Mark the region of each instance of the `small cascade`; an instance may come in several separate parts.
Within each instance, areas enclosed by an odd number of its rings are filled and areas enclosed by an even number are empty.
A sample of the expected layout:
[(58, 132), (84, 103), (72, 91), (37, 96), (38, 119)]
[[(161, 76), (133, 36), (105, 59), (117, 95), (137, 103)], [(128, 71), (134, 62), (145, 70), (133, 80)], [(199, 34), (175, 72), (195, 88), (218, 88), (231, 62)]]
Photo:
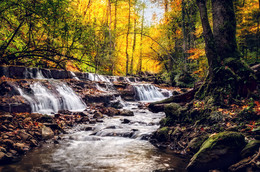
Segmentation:
[(130, 83), (132, 82), (128, 79), (130, 78), (125, 77), (125, 81), (129, 83)]
[(97, 83), (96, 82), (96, 86), (97, 90), (104, 92), (107, 92), (107, 90), (103, 88)]
[(35, 80), (36, 79), (46, 79), (43, 75), (41, 70), (37, 69), (36, 76)]
[(73, 79), (80, 80), (76, 75), (74, 72), (70, 71), (69, 71)]
[(60, 84), (62, 85), (58, 85), (57, 84), (56, 89), (61, 96), (62, 98), (62, 107), (60, 107), (64, 110), (79, 111), (83, 111), (86, 107), (85, 103), (81, 100), (71, 88), (64, 83)]
[(41, 84), (42, 83), (38, 82), (30, 86), (33, 92), (33, 94), (28, 95), (23, 92), (19, 87), (18, 90), (19, 91), (21, 96), (22, 96), (29, 102), (31, 106), (32, 112), (47, 114), (57, 113), (60, 110), (80, 111), (84, 110), (86, 106), (83, 101), (79, 98), (73, 90), (65, 84), (63, 83), (56, 84), (52, 84), (53, 88), (49, 89)]
[(43, 75), (41, 70), (38, 68), (26, 68), (24, 75), (24, 78), (27, 79), (46, 79)]
[(101, 81), (110, 83), (111, 81), (105, 76), (101, 75), (97, 75), (97, 76), (100, 80)]
[(88, 79), (91, 81), (100, 81), (100, 80), (97, 76), (97, 74), (92, 73), (88, 73)]
[(138, 100), (143, 101), (152, 101), (159, 100), (165, 98), (165, 96), (160, 92), (159, 88), (155, 87), (156, 86), (145, 84), (141, 84), (143, 85), (133, 85), (133, 86), (135, 90), (136, 96), (134, 97)]

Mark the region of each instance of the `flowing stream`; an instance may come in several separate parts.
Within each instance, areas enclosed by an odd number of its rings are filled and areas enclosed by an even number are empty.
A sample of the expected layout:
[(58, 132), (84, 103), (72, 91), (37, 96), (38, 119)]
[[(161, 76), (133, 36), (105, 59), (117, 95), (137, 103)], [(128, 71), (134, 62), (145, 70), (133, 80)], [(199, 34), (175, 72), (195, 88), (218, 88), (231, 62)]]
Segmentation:
[[(144, 108), (143, 103), (149, 101), (154, 101), (163, 99), (168, 97), (161, 93), (162, 90), (150, 84), (132, 84), (136, 95), (136, 99), (143, 102), (125, 102), (119, 97), (117, 97), (125, 110), (130, 110), (134, 112), (134, 116), (118, 116), (112, 117), (104, 116), (103, 121), (95, 124), (81, 124), (74, 127), (66, 134), (60, 136), (59, 144), (55, 144), (51, 142), (43, 144), (40, 148), (36, 148), (24, 156), (20, 162), (13, 164), (0, 167), (0, 171), (5, 172), (22, 172), (26, 171), (37, 172), (47, 172), (51, 171), (56, 172), (121, 172), (146, 172), (155, 171), (159, 169), (174, 169), (179, 172), (184, 171), (188, 162), (186, 158), (181, 158), (157, 149), (148, 140), (150, 135), (159, 128), (159, 121), (166, 115), (163, 113), (153, 113)], [(54, 89), (49, 89), (39, 82), (37, 82), (30, 86), (34, 94), (24, 93), (22, 89), (18, 88), (21, 95), (30, 103), (33, 112), (46, 113), (57, 113), (59, 109), (72, 110), (82, 110), (88, 108), (70, 87), (61, 82), (51, 83)], [(89, 80), (96, 81), (102, 81), (106, 82), (106, 88), (101, 88), (97, 83), (97, 88), (105, 92), (113, 90), (113, 86), (109, 79), (104, 76), (88, 73)], [(37, 74), (37, 78), (41, 78), (41, 74)], [(76, 76), (72, 74), (74, 78), (78, 80)]]
[[(132, 110), (134, 112), (134, 116), (129, 116), (125, 117), (121, 116), (111, 117), (105, 117), (102, 123), (79, 125), (69, 131), (69, 134), (62, 135), (61, 140), (59, 144), (47, 143), (40, 148), (37, 148), (25, 155), (21, 161), (15, 164), (6, 166), (1, 170), (4, 172), (10, 171), (17, 172), (29, 171), (36, 172), (40, 171), (45, 172), (49, 171), (76, 172), (126, 172), (146, 172), (153, 171), (158, 169), (173, 168), (177, 171), (185, 171), (184, 169), (187, 164), (187, 160), (159, 150), (149, 143), (147, 139), (151, 133), (155, 131), (159, 126), (159, 122), (162, 117), (164, 117), (164, 113), (152, 113), (146, 109), (138, 108), (139, 102), (124, 102), (125, 106), (124, 109)], [(89, 131), (85, 131), (85, 129), (90, 127), (93, 128)]]

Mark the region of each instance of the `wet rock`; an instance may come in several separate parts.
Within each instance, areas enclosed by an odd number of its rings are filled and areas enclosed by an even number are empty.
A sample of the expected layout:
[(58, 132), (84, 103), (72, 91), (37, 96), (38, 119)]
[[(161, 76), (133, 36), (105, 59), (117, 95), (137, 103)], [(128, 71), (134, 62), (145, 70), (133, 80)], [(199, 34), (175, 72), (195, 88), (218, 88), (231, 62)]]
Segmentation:
[(93, 130), (93, 127), (89, 126), (87, 126), (83, 129), (86, 131), (89, 131)]
[(54, 137), (54, 133), (51, 128), (44, 126), (41, 131), (42, 133), (41, 134), (43, 139), (45, 140), (50, 139)]
[(96, 120), (94, 119), (90, 119), (89, 122), (89, 124), (96, 124)]
[(95, 112), (94, 113), (93, 118), (94, 118), (98, 119), (103, 118), (103, 114), (101, 112), (97, 111)]
[(242, 150), (245, 145), (245, 138), (241, 133), (231, 132), (223, 132), (212, 136), (207, 139), (203, 144), (198, 152), (191, 158), (190, 162), (187, 167), (188, 172), (189, 171), (196, 171), (205, 172), (210, 170), (211, 169), (226, 169), (231, 165), (235, 163), (238, 160), (240, 151)]
[(118, 115), (123, 116), (134, 116), (134, 113), (132, 111), (124, 109), (125, 110), (120, 111), (120, 114)]
[(163, 112), (164, 110), (164, 104), (153, 104), (151, 103), (148, 107), (150, 111), (155, 112), (153, 113)]
[(124, 107), (122, 103), (118, 100), (114, 101), (112, 101), (110, 102), (110, 106), (117, 109), (120, 109)]
[(127, 124), (131, 122), (129, 119), (123, 119), (122, 122), (123, 124)]
[(69, 78), (68, 73), (67, 71), (61, 70), (50, 70), (52, 78), (57, 79), (68, 79)]
[(254, 154), (259, 150), (260, 144), (260, 140), (253, 140), (252, 142), (251, 140), (241, 152), (241, 156), (242, 158), (246, 158), (253, 155)]
[(116, 109), (112, 107), (107, 107), (109, 108), (106, 108), (101, 112), (109, 116), (113, 116), (118, 115), (120, 114), (120, 110)]
[(88, 95), (84, 95), (86, 96), (82, 99), (87, 103), (100, 103), (109, 104), (110, 101), (114, 99), (114, 95), (112, 94), (102, 94), (96, 95), (90, 94)]
[(25, 77), (26, 68), (25, 67), (13, 66), (9, 66), (8, 70), (9, 72), (9, 77), (20, 79), (24, 79)]

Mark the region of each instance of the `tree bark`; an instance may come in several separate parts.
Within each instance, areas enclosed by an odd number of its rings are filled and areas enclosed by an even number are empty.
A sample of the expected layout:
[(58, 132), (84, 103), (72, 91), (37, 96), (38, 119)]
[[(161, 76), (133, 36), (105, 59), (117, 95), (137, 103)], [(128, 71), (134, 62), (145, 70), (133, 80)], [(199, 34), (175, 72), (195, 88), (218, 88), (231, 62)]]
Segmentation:
[(129, 69), (128, 71), (129, 65), (129, 61), (128, 46), (128, 40), (130, 32), (130, 22), (131, 8), (131, 0), (129, 0), (129, 10), (128, 21), (128, 25), (126, 39), (126, 50), (125, 48), (126, 56), (126, 76), (128, 75)]
[(204, 83), (196, 94), (196, 98), (202, 99), (208, 96), (212, 96), (217, 104), (225, 104), (229, 101), (238, 96), (242, 96), (244, 97), (249, 96), (251, 92), (255, 91), (257, 84), (256, 79), (252, 70), (240, 59), (240, 55), (237, 46), (235, 34), (236, 34), (236, 22), (233, 4), (233, 0), (212, 0), (213, 28), (213, 34), (208, 20), (206, 4), (207, 0), (196, 0), (197, 6), (199, 7), (200, 15), (201, 20), (203, 28), (203, 34), (205, 42), (205, 47), (206, 55), (208, 60), (209, 68), (209, 74)]
[(239, 56), (236, 39), (236, 21), (234, 9), (233, 4), (233, 0), (212, 0), (213, 26), (213, 34), (215, 39), (216, 47), (217, 52), (221, 60), (222, 60), (229, 57), (238, 58), (239, 58)]
[(206, 4), (206, 0), (196, 0), (198, 8), (199, 6), (200, 16), (201, 20), (203, 29), (203, 34), (205, 42), (205, 47), (206, 55), (208, 60), (209, 68), (209, 76), (212, 77), (213, 75), (213, 69), (218, 66), (219, 62), (217, 55), (217, 53), (215, 47), (215, 42), (214, 38), (209, 22), (208, 17)]

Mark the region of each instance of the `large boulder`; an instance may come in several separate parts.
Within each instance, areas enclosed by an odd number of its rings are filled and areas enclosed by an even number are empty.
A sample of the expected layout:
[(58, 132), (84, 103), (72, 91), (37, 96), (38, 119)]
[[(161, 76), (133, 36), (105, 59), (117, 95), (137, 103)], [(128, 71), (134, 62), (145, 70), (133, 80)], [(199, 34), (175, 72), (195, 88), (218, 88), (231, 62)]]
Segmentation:
[(199, 151), (191, 158), (190, 162), (187, 167), (188, 172), (189, 171), (194, 171), (207, 172), (212, 169), (226, 169), (231, 165), (235, 163), (239, 160), (240, 152), (242, 150), (246, 143), (245, 141), (245, 137), (240, 133), (232, 132), (221, 132), (210, 137), (203, 143)]

